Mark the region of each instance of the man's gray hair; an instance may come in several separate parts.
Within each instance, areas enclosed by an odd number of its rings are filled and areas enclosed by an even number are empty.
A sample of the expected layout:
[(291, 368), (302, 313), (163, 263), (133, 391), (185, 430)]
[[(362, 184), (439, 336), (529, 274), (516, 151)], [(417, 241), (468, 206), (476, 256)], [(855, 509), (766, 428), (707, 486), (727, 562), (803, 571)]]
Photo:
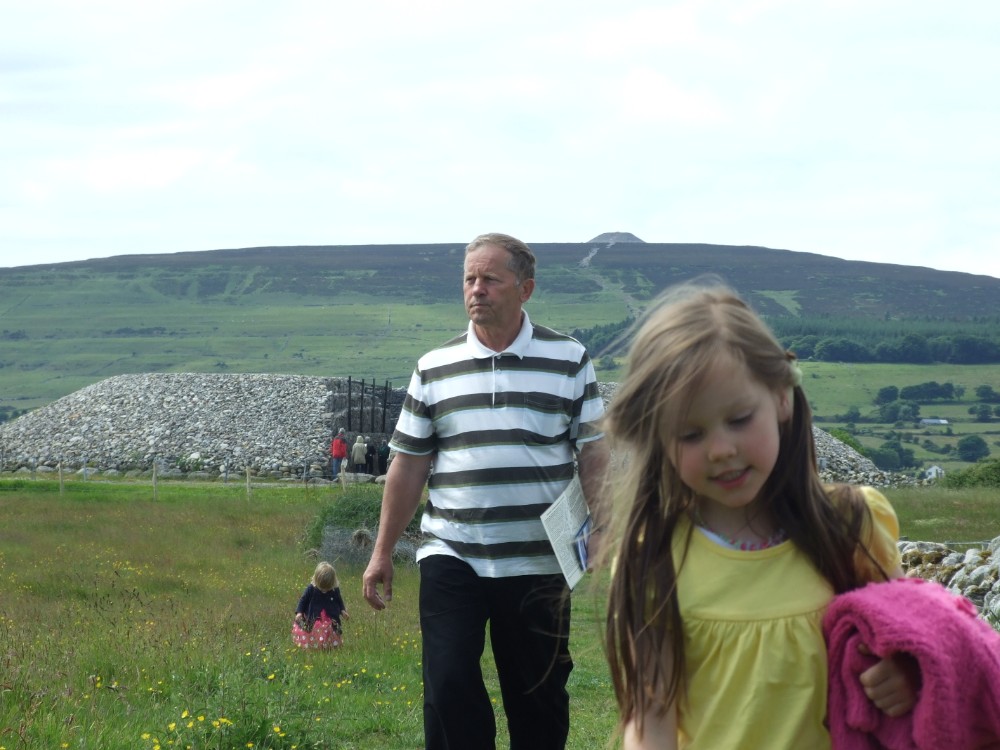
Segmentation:
[(500, 233), (488, 233), (477, 236), (466, 248), (466, 256), (486, 245), (494, 245), (502, 248), (508, 252), (511, 257), (506, 267), (516, 275), (519, 283), (526, 279), (533, 279), (535, 274), (535, 255), (528, 245), (512, 236)]

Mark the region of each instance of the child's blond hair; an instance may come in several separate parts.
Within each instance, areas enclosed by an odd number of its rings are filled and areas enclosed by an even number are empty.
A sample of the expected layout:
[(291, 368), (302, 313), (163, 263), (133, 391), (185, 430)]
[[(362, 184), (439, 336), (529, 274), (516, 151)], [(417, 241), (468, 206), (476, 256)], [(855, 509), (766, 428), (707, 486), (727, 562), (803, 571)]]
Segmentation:
[(314, 572), (312, 579), (312, 584), (321, 591), (326, 592), (339, 587), (339, 580), (334, 566), (328, 562), (319, 562)]

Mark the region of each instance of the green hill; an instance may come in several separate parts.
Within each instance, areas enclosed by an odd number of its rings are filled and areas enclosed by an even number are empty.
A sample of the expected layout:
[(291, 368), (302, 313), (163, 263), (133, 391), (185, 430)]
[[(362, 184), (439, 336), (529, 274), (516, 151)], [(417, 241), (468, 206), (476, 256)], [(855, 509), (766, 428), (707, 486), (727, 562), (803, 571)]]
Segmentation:
[[(404, 386), (417, 355), (463, 328), (466, 320), (461, 303), (462, 243), (447, 244), (248, 248), (158, 255), (132, 255), (76, 262), (0, 269), (0, 410), (23, 410), (37, 407), (111, 375), (144, 372), (265, 372), (369, 378)], [(756, 247), (604, 241), (599, 237), (590, 243), (532, 244), (539, 260), (537, 293), (527, 306), (534, 319), (564, 331), (578, 331), (617, 324), (641, 310), (663, 287), (706, 273), (716, 273), (742, 293), (778, 329), (789, 324), (788, 335), (868, 328), (867, 336), (897, 337), (918, 329), (930, 335), (956, 330), (989, 336), (1000, 329), (1000, 279), (924, 268), (842, 260), (814, 254)]]

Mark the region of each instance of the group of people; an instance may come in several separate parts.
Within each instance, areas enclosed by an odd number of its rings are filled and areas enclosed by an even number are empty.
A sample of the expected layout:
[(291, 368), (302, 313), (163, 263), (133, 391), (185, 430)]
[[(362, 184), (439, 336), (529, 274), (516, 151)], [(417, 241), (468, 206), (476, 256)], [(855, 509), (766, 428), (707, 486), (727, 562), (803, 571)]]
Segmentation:
[[(827, 714), (827, 654), (820, 622), (836, 595), (902, 576), (896, 515), (885, 497), (872, 488), (822, 484), (817, 472), (810, 411), (796, 359), (739, 296), (719, 281), (685, 284), (652, 306), (632, 332), (626, 372), (606, 412), (590, 358), (579, 341), (532, 321), (524, 308), (535, 289), (535, 256), (528, 246), (509, 235), (487, 233), (465, 248), (463, 286), (468, 328), (418, 360), (390, 446), (396, 454), (386, 477), (378, 534), (362, 583), (363, 598), (377, 611), (389, 606), (393, 593), (393, 549), (428, 488), (421, 524), (419, 612), (422, 643), (425, 747), (429, 750), (495, 748), (496, 726), (480, 665), (488, 629), (512, 750), (564, 748), (569, 731), (570, 619), (569, 590), (539, 517), (578, 475), (591, 513), (590, 558), (610, 572), (606, 647), (624, 748), (830, 748), (830, 718)], [(866, 667), (855, 676), (859, 692), (884, 717), (903, 717), (915, 707), (923, 676), (905, 653), (867, 654)], [(618, 456), (613, 482), (607, 477), (611, 452)]]
[(387, 471), (391, 451), (387, 440), (383, 439), (380, 445), (376, 446), (375, 441), (368, 436), (358, 435), (354, 444), (349, 447), (345, 429), (341, 427), (331, 441), (330, 448), (330, 461), (331, 477), (335, 479), (349, 466), (352, 472), (368, 474), (376, 476), (385, 475)]

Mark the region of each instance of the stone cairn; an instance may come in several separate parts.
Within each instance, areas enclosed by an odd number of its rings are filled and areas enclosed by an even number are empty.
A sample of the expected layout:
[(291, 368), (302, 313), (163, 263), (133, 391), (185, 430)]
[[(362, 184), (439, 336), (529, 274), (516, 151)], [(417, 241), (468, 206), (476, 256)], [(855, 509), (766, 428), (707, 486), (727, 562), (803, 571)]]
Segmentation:
[[(151, 473), (154, 463), (161, 477), (213, 478), (234, 473), (279, 479), (320, 477), (328, 465), (329, 446), (335, 427), (348, 425), (347, 412), (351, 408), (352, 424), (382, 424), (383, 404), (368, 391), (360, 402), (361, 383), (354, 382), (349, 405), (348, 380), (292, 375), (256, 374), (146, 374), (117, 376), (101, 381), (0, 426), (0, 471), (22, 473), (50, 473), (58, 469), (111, 477), (123, 474), (138, 476)], [(403, 397), (393, 391), (385, 422), (390, 433)], [(384, 435), (366, 426), (364, 434), (380, 438)]]
[[(329, 441), (334, 427), (347, 424), (347, 409), (364, 409), (377, 425), (383, 417), (381, 403), (348, 404), (347, 379), (268, 374), (141, 374), (110, 377), (0, 426), (0, 473), (23, 475), (49, 474), (60, 468), (91, 476), (149, 475), (155, 463), (159, 476), (207, 479), (246, 474), (279, 480), (320, 482), (327, 463)], [(901, 541), (900, 545), (906, 574), (934, 580), (970, 598), (994, 624), (1000, 622), (1000, 538), (975, 545)], [(911, 477), (880, 471), (873, 463), (824, 431), (813, 428), (823, 481), (838, 481), (884, 488), (915, 484)], [(403, 389), (392, 392), (385, 417), (386, 433), (391, 433), (403, 401)], [(616, 384), (600, 384), (603, 398), (612, 399)], [(352, 481), (374, 481), (374, 477), (350, 475)]]

